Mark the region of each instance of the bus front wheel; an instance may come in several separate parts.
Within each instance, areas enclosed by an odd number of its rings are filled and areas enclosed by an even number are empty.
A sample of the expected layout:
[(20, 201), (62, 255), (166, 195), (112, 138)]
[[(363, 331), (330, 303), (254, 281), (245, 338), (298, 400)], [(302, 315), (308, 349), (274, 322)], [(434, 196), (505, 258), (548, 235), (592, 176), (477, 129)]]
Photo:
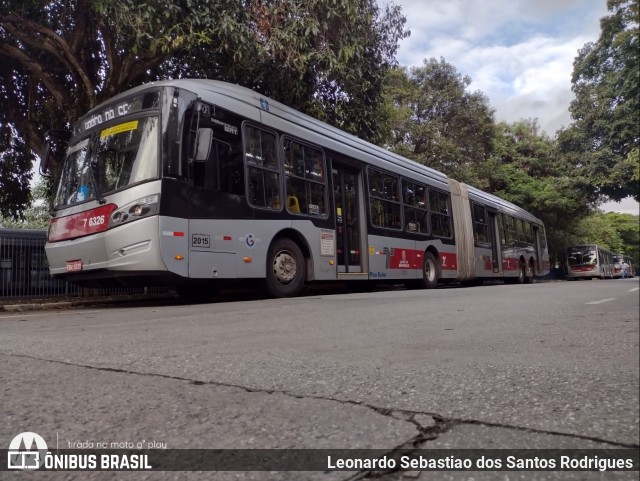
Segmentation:
[(295, 242), (286, 238), (276, 239), (271, 246), (268, 253), (266, 280), (266, 286), (269, 293), (274, 297), (292, 297), (297, 295), (302, 289), (305, 279), (305, 261), (301, 250)]

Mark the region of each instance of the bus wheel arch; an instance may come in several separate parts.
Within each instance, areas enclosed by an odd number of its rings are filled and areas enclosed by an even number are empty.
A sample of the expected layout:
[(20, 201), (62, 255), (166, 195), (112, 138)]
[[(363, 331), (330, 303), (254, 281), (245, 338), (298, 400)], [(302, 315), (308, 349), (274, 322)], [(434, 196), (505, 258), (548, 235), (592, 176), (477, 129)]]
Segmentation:
[(311, 265), (309, 248), (294, 231), (283, 231), (276, 236), (269, 247), (267, 256), (266, 286), (268, 293), (275, 297), (293, 297), (298, 295), (307, 280)]

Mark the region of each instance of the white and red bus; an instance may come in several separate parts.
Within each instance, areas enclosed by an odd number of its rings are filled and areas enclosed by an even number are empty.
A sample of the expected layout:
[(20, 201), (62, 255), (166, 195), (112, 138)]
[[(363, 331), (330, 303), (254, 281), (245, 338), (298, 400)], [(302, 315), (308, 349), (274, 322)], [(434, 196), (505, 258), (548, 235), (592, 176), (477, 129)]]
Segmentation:
[(498, 197), (451, 179), (439, 172), (389, 152), (245, 88), (218, 81), (185, 79), (158, 82), (131, 89), (92, 110), (75, 125), (58, 182), (46, 249), (52, 275), (88, 286), (169, 285), (186, 295), (208, 295), (233, 283), (261, 279), (272, 296), (296, 296), (305, 283), (328, 281), (361, 282), (400, 281), (410, 287), (433, 288), (440, 282), (504, 279), (522, 283), (549, 272), (549, 259), (543, 223), (530, 213)]
[(580, 279), (591, 279), (595, 278), (606, 279), (611, 279), (615, 276), (614, 259), (614, 255), (609, 251), (595, 244), (585, 244), (567, 248), (567, 278), (571, 280)]
[[(614, 265), (613, 276), (614, 278), (631, 277), (635, 277), (635, 269), (632, 260), (629, 256), (625, 256), (621, 254), (615, 254), (613, 257)], [(626, 273), (623, 273), (623, 267), (626, 262), (627, 266)]]

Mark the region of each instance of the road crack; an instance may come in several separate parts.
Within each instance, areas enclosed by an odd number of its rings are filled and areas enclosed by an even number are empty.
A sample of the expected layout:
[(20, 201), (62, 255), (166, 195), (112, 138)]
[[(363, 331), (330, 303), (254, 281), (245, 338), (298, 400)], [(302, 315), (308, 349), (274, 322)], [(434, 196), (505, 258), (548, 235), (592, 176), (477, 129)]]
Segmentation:
[[(428, 449), (429, 442), (461, 425), (472, 425), (499, 428), (529, 433), (556, 436), (595, 442), (613, 447), (638, 449), (640, 444), (624, 443), (591, 436), (498, 423), (462, 418), (451, 418), (436, 413), (376, 406), (365, 402), (317, 395), (303, 395), (292, 391), (249, 387), (237, 384), (214, 381), (205, 381), (178, 376), (158, 373), (142, 372), (125, 369), (74, 363), (69, 361), (56, 360), (21, 354), (0, 353), (0, 355), (104, 372), (159, 378), (184, 382), (197, 386), (212, 386), (238, 389), (248, 393), (277, 394), (293, 398), (335, 402), (346, 405), (362, 407), (374, 411), (379, 415), (414, 424), (417, 431), (416, 435), (393, 448), (389, 448), (389, 456), (400, 450), (409, 452), (421, 449)], [(366, 478), (373, 479), (392, 473), (393, 471), (378, 472), (362, 471), (344, 480), (353, 481)]]

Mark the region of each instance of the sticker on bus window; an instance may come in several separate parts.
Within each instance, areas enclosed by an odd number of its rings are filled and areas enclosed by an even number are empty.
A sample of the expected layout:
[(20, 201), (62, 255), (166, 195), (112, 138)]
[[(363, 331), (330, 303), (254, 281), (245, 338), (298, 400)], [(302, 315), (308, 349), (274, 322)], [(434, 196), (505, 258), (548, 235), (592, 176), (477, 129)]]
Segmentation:
[(102, 130), (100, 134), (100, 138), (101, 140), (109, 136), (124, 132), (135, 130), (138, 128), (138, 121), (136, 120), (121, 124)]

